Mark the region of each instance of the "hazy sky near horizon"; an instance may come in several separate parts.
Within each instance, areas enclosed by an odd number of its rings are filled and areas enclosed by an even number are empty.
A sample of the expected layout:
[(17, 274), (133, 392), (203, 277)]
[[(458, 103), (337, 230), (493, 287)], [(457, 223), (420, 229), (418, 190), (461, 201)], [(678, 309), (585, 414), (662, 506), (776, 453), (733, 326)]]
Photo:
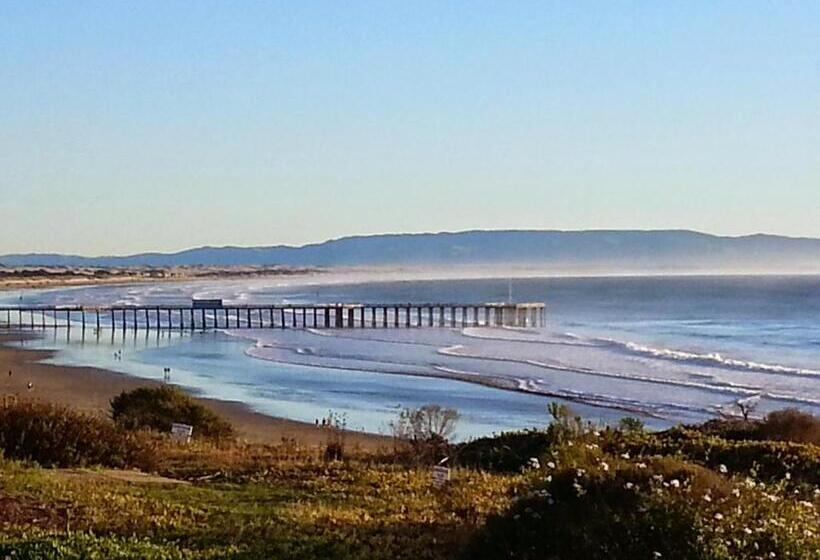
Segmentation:
[(299, 244), (351, 234), (491, 228), (688, 228), (729, 235), (760, 232), (820, 237), (820, 2), (729, 1), (401, 2), (208, 2), (0, 1), (0, 253), (43, 251), (106, 254), (217, 245)]

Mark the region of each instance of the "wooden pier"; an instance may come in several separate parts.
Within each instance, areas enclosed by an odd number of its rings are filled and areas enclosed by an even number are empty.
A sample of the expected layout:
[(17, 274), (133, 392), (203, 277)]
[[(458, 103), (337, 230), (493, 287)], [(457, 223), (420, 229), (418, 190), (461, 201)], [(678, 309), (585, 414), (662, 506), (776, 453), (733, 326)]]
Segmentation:
[(203, 331), (217, 329), (278, 328), (282, 329), (411, 328), (519, 327), (544, 327), (546, 322), (544, 303), (495, 303), (473, 304), (434, 303), (324, 304), (262, 305), (202, 305), (194, 301), (194, 305), (128, 306), (18, 306), (0, 307), (0, 328), (17, 329), (94, 329)]

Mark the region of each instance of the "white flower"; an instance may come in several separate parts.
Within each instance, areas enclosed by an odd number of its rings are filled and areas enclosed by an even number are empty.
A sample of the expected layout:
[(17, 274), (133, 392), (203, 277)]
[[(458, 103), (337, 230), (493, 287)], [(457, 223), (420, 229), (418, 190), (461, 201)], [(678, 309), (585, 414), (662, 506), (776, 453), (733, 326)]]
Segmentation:
[(607, 471), (609, 471), (609, 466), (606, 462), (602, 462), (601, 464), (601, 468), (606, 472)]
[(646, 469), (647, 467), (646, 463), (640, 462), (636, 464), (637, 468), (642, 469)]
[(746, 527), (744, 529), (744, 533), (748, 534), (746, 535), (751, 535), (753, 532), (750, 528)]
[(656, 558), (660, 558), (662, 557), (662, 553), (658, 552), (659, 551), (654, 551), (653, 553), (653, 557)]
[(628, 452), (624, 452), (626, 453), (621, 454), (621, 458), (626, 459), (630, 459), (630, 454)]
[(723, 519), (723, 515), (722, 514), (718, 512), (719, 513), (715, 513), (714, 518), (714, 519), (719, 521)]
[(728, 469), (725, 464), (721, 464), (718, 469), (721, 474), (726, 474), (728, 473)]
[(627, 482), (625, 485), (625, 489), (630, 490), (634, 487), (634, 484), (631, 482)]
[(740, 495), (740, 491), (738, 488), (734, 488), (732, 491), (732, 493), (735, 497), (739, 497)]
[(670, 481), (670, 485), (675, 488), (679, 488), (680, 486), (680, 481), (676, 479), (674, 479)]
[(786, 472), (785, 475), (785, 479), (787, 480), (791, 480), (791, 474), (790, 472)]
[(586, 473), (585, 469), (577, 469), (576, 473), (578, 477), (582, 477)]
[(551, 469), (555, 469), (556, 467), (555, 463), (553, 461), (549, 461), (547, 464), (547, 467)]
[(528, 463), (530, 468), (535, 469), (540, 469), (540, 462), (537, 457), (534, 457), (530, 458)]
[(703, 500), (707, 502), (711, 502), (712, 500), (711, 496), (709, 494), (705, 494), (703, 497)]

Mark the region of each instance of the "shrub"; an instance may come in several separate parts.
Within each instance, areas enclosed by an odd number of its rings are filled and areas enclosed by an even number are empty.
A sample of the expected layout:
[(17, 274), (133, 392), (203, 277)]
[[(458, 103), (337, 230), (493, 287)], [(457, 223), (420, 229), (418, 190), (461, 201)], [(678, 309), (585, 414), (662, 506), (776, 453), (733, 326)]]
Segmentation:
[(450, 454), (449, 438), (453, 435), (458, 418), (458, 414), (456, 410), (443, 408), (437, 405), (427, 405), (417, 409), (405, 409), (400, 412), (397, 420), (390, 425), (396, 445), (396, 453), (401, 455), (401, 448), (410, 453), (415, 462), (427, 463), (437, 462)]
[(820, 419), (797, 409), (791, 408), (769, 413), (760, 425), (760, 434), (763, 439), (820, 445)]
[(328, 432), (327, 440), (325, 446), (323, 457), (326, 462), (335, 461), (341, 461), (345, 460), (346, 451), (347, 429), (347, 415), (329, 411), (327, 418), (324, 419), (322, 425)]
[(184, 423), (194, 427), (194, 438), (223, 439), (233, 437), (235, 432), (229, 423), (211, 410), (196, 402), (180, 389), (166, 384), (158, 387), (137, 389), (123, 393), (111, 400), (111, 410), (113, 419), (118, 425), (130, 430), (139, 429), (149, 429), (168, 433), (173, 423)]
[(0, 408), (0, 450), (7, 458), (33, 461), (45, 467), (79, 467), (91, 465), (100, 465), (117, 468), (130, 467), (150, 469), (154, 466), (155, 458), (152, 450), (143, 434), (128, 433), (105, 419), (49, 404), (25, 402)]
[(528, 464), (531, 458), (539, 458), (547, 452), (552, 444), (552, 436), (544, 430), (526, 430), (528, 431), (503, 433), (496, 436), (480, 438), (461, 445), (457, 449), (456, 454), (459, 465), (495, 472), (502, 472), (511, 473), (519, 471)]
[(698, 426), (690, 426), (690, 429), (732, 440), (758, 440), (783, 441), (797, 443), (811, 443), (820, 446), (820, 418), (794, 408), (790, 408), (769, 413), (763, 420), (728, 419), (715, 419)]
[(610, 457), (584, 469), (560, 468), (542, 479), (505, 513), (492, 517), (476, 535), (462, 557), (472, 559), (591, 560), (644, 558), (670, 560), (718, 560), (764, 558), (791, 558), (797, 560), (815, 560), (820, 541), (815, 531), (819, 516), (813, 507), (767, 494), (776, 490), (734, 486), (730, 481), (705, 468), (672, 458), (634, 462)]
[(626, 453), (645, 456), (677, 456), (713, 468), (724, 465), (732, 472), (740, 472), (765, 481), (778, 481), (788, 477), (797, 482), (816, 485), (820, 483), (820, 448), (812, 445), (770, 441), (732, 441), (685, 428), (675, 428), (665, 432), (640, 435), (626, 435), (619, 433), (610, 433), (604, 444), (605, 450), (613, 454)]

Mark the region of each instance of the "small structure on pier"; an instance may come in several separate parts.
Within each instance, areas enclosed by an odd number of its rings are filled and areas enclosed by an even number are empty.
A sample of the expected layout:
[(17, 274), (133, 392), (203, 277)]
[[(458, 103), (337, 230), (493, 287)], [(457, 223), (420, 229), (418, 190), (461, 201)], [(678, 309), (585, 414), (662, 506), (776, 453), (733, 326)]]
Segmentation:
[(451, 303), (351, 303), (272, 305), (225, 305), (221, 300), (211, 299), (207, 300), (195, 299), (190, 306), (178, 305), (134, 306), (32, 306), (0, 307), (0, 328), (85, 328), (93, 325), (99, 332), (101, 328), (143, 330), (195, 330), (261, 328), (308, 328), (315, 329), (346, 328), (433, 328), (498, 327), (543, 327), (546, 323), (545, 303), (495, 303), (473, 304)]
[(193, 309), (208, 309), (223, 308), (223, 299), (206, 299), (192, 298), (192, 305)]

